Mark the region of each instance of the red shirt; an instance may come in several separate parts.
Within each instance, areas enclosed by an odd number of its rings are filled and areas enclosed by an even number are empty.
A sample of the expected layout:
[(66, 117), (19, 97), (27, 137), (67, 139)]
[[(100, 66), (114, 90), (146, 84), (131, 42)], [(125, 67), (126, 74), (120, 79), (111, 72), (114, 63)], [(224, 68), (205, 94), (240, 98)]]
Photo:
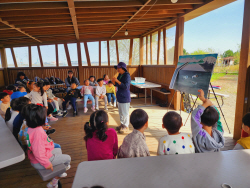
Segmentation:
[(106, 132), (107, 136), (107, 138), (104, 142), (99, 139), (96, 134), (96, 130), (93, 134), (93, 137), (88, 139), (86, 142), (86, 147), (88, 155), (88, 161), (100, 160), (111, 159), (115, 159), (118, 151), (118, 141), (117, 134), (115, 130), (111, 128), (108, 128)]

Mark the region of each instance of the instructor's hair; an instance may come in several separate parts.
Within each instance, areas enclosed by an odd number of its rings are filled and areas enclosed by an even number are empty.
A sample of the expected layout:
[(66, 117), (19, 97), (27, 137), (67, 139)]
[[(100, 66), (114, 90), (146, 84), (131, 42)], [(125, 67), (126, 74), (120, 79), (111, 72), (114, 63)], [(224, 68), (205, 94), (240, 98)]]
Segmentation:
[(106, 132), (107, 128), (108, 118), (108, 114), (104, 111), (102, 109), (91, 114), (89, 123), (88, 121), (86, 124), (85, 122), (84, 129), (86, 136), (85, 134), (84, 140), (87, 141), (88, 139), (93, 137), (93, 133), (96, 131), (97, 131), (96, 134), (99, 139), (104, 142), (107, 138)]

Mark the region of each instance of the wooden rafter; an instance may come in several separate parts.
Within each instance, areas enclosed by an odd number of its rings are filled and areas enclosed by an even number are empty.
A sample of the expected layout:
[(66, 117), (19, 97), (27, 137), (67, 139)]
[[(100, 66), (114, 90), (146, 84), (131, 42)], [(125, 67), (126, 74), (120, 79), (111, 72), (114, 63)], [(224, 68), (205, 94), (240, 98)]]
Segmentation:
[(55, 44), (55, 48), (56, 60), (56, 66), (59, 67), (59, 55), (58, 48), (58, 44)]
[(148, 36), (146, 36), (146, 65), (148, 65), (148, 57), (149, 59), (148, 54), (149, 47), (148, 42)]
[(68, 64), (68, 66), (72, 66), (70, 57), (67, 43), (64, 43), (64, 46), (67, 60)]
[(129, 56), (129, 65), (132, 65), (132, 60), (133, 56), (132, 58), (133, 50), (133, 39), (130, 39), (130, 43)]
[(72, 21), (72, 22), (74, 29), (77, 41), (78, 39), (79, 41), (79, 39), (78, 23), (77, 22), (75, 9), (74, 0), (67, 0), (68, 5)]
[(166, 32), (166, 28), (164, 28), (163, 31), (163, 44), (164, 58), (164, 65), (167, 65), (167, 43)]
[(91, 66), (90, 58), (89, 54), (88, 45), (87, 47), (87, 42), (84, 42), (84, 45), (86, 57), (88, 66)]
[(10, 47), (12, 55), (13, 59), (13, 60), (15, 67), (18, 67), (15, 55), (13, 47), (11, 49)]
[(118, 46), (118, 42), (119, 41), (115, 40), (116, 51), (117, 59), (117, 65), (119, 62), (119, 53)]
[(157, 65), (161, 64), (159, 63), (160, 61), (160, 46), (161, 36), (161, 32), (159, 29), (158, 34), (158, 42), (157, 55)]
[(123, 24), (111, 37), (112, 39), (122, 28), (134, 18), (145, 6), (151, 2), (151, 0), (149, 0), (141, 7), (140, 8), (136, 13), (135, 11), (135, 14), (126, 21), (127, 22)]
[(108, 66), (110, 66), (110, 46), (109, 48), (110, 44), (109, 46), (109, 40), (107, 40), (107, 50), (108, 62)]
[(29, 67), (32, 67), (32, 57), (31, 46), (28, 46), (28, 50), (29, 60)]
[(0, 22), (13, 29), (14, 29), (19, 32), (35, 40), (36, 40), (36, 41), (41, 43), (41, 41), (32, 36), (27, 33), (23, 31), (19, 28), (15, 27), (16, 26), (9, 24), (7, 21), (3, 21), (0, 17)]
[(41, 52), (40, 47), (41, 46), (37, 45), (37, 48), (40, 61), (41, 67), (43, 67), (43, 62)]
[(99, 66), (101, 66), (101, 41), (99, 41)]
[(144, 59), (144, 52), (145, 54), (144, 48), (143, 41), (144, 43), (144, 38), (142, 37), (140, 37), (140, 47), (139, 52), (140, 56), (138, 57), (140, 57), (139, 62), (140, 60), (140, 65), (143, 65)]
[(152, 33), (150, 36), (150, 64), (153, 64), (152, 53)]

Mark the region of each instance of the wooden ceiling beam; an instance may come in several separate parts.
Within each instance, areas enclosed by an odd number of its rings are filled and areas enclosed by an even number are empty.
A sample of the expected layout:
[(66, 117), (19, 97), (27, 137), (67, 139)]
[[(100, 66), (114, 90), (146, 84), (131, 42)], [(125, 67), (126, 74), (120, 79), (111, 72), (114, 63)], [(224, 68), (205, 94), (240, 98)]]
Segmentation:
[(1, 18), (5, 21), (20, 21), (35, 20), (51, 20), (58, 19), (56, 20), (63, 19), (70, 19), (70, 15), (68, 14), (63, 14), (61, 15), (46, 15), (30, 16), (26, 16), (10, 17), (12, 16), (8, 17), (3, 17)]
[(78, 23), (77, 22), (75, 9), (74, 0), (67, 0), (68, 5), (71, 17), (72, 23), (74, 28), (76, 39), (79, 40), (79, 39)]
[(146, 5), (150, 3), (151, 0), (147, 0), (147, 1), (142, 7), (141, 6), (139, 10), (134, 13), (134, 15), (127, 20), (126, 23), (125, 23), (110, 37), (113, 38), (122, 28), (134, 18)]
[[(67, 3), (63, 2), (41, 2), (29, 3), (25, 3), (19, 2), (21, 3), (11, 3), (1, 4), (0, 9), (0, 11), (18, 10), (22, 10), (39, 9), (55, 9), (64, 8), (68, 8)], [(2, 2), (1, 0), (0, 3)]]
[(36, 41), (41, 43), (41, 41), (32, 36), (27, 33), (23, 31), (19, 28), (14, 25), (9, 24), (7, 21), (3, 21), (0, 17), (0, 22), (13, 29), (14, 29), (19, 32), (35, 40), (36, 40)]
[(16, 21), (7, 21), (11, 24), (15, 25), (19, 25), (34, 24), (34, 25), (39, 24), (54, 23), (70, 23), (73, 21), (70, 18), (68, 19), (59, 19), (43, 20), (32, 20)]
[(8, 11), (0, 11), (0, 16), (1, 18), (5, 17), (9, 17), (24, 16), (31, 16), (48, 15), (59, 15), (61, 14), (68, 15), (70, 14), (68, 8), (66, 9), (45, 9), (29, 10), (30, 11), (24, 10)]

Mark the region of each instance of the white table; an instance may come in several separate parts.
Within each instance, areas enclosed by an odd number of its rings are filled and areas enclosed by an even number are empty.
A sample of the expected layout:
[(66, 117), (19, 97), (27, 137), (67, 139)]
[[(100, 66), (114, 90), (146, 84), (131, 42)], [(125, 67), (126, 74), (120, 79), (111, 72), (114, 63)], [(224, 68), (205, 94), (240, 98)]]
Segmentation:
[(232, 188), (245, 188), (249, 187), (249, 178), (250, 180), (249, 166), (250, 150), (239, 150), (237, 151), (229, 151), (210, 153), (204, 153), (161, 156), (136, 158), (118, 159), (98, 161), (83, 162), (79, 164), (77, 170), (72, 187), (77, 188), (90, 187), (96, 185), (100, 185), (106, 188), (185, 188), (221, 188), (221, 184), (225, 183), (229, 184)]
[(25, 159), (25, 155), (23, 150), (11, 132), (5, 123), (4, 119), (0, 116), (0, 169), (11, 165), (22, 161)]
[[(161, 85), (146, 81), (145, 84), (132, 84), (131, 82), (131, 85), (140, 89), (145, 89), (145, 105), (147, 105), (147, 94), (146, 89), (150, 89), (151, 93), (151, 106), (152, 104), (152, 88), (157, 88), (161, 87)], [(138, 99), (139, 97), (139, 92), (138, 94)]]

